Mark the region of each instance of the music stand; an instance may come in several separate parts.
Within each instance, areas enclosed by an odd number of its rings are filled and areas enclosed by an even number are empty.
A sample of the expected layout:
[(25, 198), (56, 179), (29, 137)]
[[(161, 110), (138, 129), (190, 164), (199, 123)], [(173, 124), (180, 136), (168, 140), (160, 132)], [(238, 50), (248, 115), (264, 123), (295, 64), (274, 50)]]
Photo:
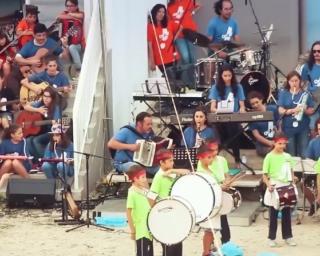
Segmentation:
[(90, 225), (110, 231), (113, 231), (114, 229), (102, 226), (96, 224), (91, 222), (91, 218), (89, 216), (89, 202), (90, 204), (89, 195), (89, 158), (90, 156), (103, 159), (105, 158), (103, 157), (92, 154), (76, 151), (72, 151), (75, 153), (83, 155), (86, 157), (86, 209), (86, 219), (84, 220), (82, 220), (82, 222), (79, 226), (66, 230), (66, 232), (69, 232), (76, 229), (80, 228), (84, 226), (87, 226), (88, 229)]

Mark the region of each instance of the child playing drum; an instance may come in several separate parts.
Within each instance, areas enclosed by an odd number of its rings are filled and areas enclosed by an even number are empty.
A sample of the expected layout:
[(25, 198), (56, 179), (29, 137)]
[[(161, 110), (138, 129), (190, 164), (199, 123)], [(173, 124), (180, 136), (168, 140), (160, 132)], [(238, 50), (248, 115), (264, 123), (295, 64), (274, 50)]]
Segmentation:
[[(198, 150), (197, 157), (199, 160), (197, 167), (197, 172), (205, 173), (211, 175), (220, 185), (222, 190), (227, 190), (229, 186), (228, 181), (230, 177), (228, 174), (228, 164), (225, 158), (221, 156), (218, 156), (218, 142), (212, 141), (201, 146)], [(214, 239), (213, 234), (211, 229), (207, 229), (204, 231), (203, 242), (203, 256), (210, 255), (211, 251), (211, 245)], [(222, 243), (227, 243), (230, 239), (230, 231), (226, 214), (220, 216), (221, 228), (221, 239)]]
[(152, 237), (148, 230), (147, 223), (147, 219), (148, 213), (151, 208), (145, 192), (148, 188), (148, 184), (146, 176), (146, 170), (142, 166), (138, 165), (133, 165), (128, 170), (127, 174), (132, 182), (132, 186), (128, 189), (127, 206), (127, 212), (128, 224), (130, 228), (131, 234), (131, 239), (136, 240), (136, 256), (153, 256), (153, 246)]
[[(289, 185), (293, 180), (293, 173), (292, 168), (294, 163), (291, 155), (285, 152), (284, 151), (288, 142), (288, 138), (283, 135), (277, 135), (274, 139), (274, 147), (272, 151), (266, 155), (263, 164), (263, 180), (267, 187), (270, 193), (274, 194), (277, 186), (281, 186)], [(282, 210), (282, 236), (286, 243), (290, 246), (297, 246), (293, 239), (291, 224), (291, 210), (289, 206), (284, 206)], [(278, 245), (276, 241), (277, 224), (278, 210), (271, 203), (269, 209), (269, 232), (268, 236), (269, 240), (269, 247), (277, 247)], [(272, 198), (276, 198), (273, 195)], [(266, 190), (266, 195), (268, 192)]]
[[(160, 164), (160, 168), (154, 177), (150, 190), (155, 193), (161, 198), (169, 197), (171, 188), (178, 175), (184, 175), (189, 173), (189, 170), (185, 169), (173, 169), (174, 160), (173, 159), (173, 154), (171, 150), (166, 149), (162, 149), (156, 152), (156, 159)], [(163, 249), (163, 256), (182, 256), (182, 242), (172, 245), (161, 244)], [(155, 200), (150, 200), (152, 205), (155, 205)]]

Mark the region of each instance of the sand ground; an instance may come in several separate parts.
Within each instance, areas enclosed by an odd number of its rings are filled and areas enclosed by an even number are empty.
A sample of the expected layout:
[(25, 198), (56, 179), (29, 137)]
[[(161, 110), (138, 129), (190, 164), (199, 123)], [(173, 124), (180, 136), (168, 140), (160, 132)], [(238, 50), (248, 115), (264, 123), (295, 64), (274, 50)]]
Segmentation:
[[(134, 243), (130, 238), (126, 228), (110, 232), (91, 226), (88, 229), (86, 226), (71, 232), (64, 232), (74, 226), (59, 226), (53, 220), (61, 218), (61, 213), (56, 210), (18, 210), (14, 209), (9, 211), (3, 205), (0, 214), (0, 255), (18, 256), (23, 255), (57, 256), (64, 255), (72, 256), (125, 255), (134, 255)], [(281, 238), (280, 230), (278, 230), (278, 240), (281, 246), (277, 248), (272, 249), (268, 247), (266, 238), (267, 232), (267, 220), (263, 217), (268, 213), (260, 213), (255, 222), (250, 227), (231, 227), (232, 241), (240, 246), (244, 249), (245, 255), (254, 256), (264, 252), (272, 252), (282, 256), (315, 256), (320, 255), (320, 217), (304, 217), (301, 225), (297, 225), (293, 221), (293, 233), (298, 246), (292, 247), (285, 245)], [(202, 233), (201, 232), (193, 232), (184, 243), (184, 256), (201, 255), (201, 245)], [(155, 256), (160, 256), (161, 252), (160, 245), (155, 241)]]

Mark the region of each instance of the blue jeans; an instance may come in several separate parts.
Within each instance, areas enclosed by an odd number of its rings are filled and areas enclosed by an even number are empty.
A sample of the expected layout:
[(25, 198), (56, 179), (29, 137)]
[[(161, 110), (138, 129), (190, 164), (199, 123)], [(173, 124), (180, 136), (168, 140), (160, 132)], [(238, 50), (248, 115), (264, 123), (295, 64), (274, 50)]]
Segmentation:
[(69, 47), (69, 52), (72, 58), (72, 60), (77, 70), (80, 70), (81, 68), (81, 45), (79, 44), (71, 44)]
[(54, 163), (44, 162), (42, 165), (41, 169), (42, 169), (48, 179), (56, 178), (57, 176), (57, 172), (58, 172), (60, 177), (64, 178), (65, 177), (72, 177), (74, 174), (74, 167), (70, 165), (66, 164), (64, 165), (65, 173), (64, 175), (63, 164), (62, 162), (56, 163), (58, 164)]
[(317, 118), (318, 120), (320, 116), (319, 109), (318, 111), (313, 114), (314, 115), (309, 116), (310, 120), (309, 126), (310, 130), (314, 130), (315, 128), (315, 124), (317, 120)]
[[(129, 168), (134, 165), (137, 165), (137, 163), (133, 162), (120, 163), (120, 162), (115, 161), (114, 164), (115, 169), (119, 172), (123, 172), (124, 173), (128, 172)], [(154, 166), (150, 167), (145, 167), (145, 168), (148, 174), (155, 175), (158, 170), (159, 170), (159, 166)]]
[(289, 137), (288, 139), (287, 152), (293, 156), (305, 157), (305, 151), (308, 145), (309, 140), (308, 133), (309, 132), (304, 131), (299, 133), (298, 133)]
[(178, 78), (176, 79), (182, 80), (189, 88), (193, 88), (195, 84), (195, 79), (194, 74), (195, 76), (194, 70), (194, 66), (195, 60), (194, 53), (195, 49), (194, 45), (190, 42), (183, 38), (178, 38), (180, 39), (176, 39), (175, 44), (177, 48), (181, 58), (180, 59), (179, 64), (181, 68), (180, 74)]
[(43, 156), (46, 145), (48, 144), (50, 140), (50, 136), (48, 133), (44, 133), (36, 136), (32, 136), (27, 138), (27, 148), (29, 149), (29, 153), (36, 158), (34, 159), (37, 163), (38, 158), (42, 158)]

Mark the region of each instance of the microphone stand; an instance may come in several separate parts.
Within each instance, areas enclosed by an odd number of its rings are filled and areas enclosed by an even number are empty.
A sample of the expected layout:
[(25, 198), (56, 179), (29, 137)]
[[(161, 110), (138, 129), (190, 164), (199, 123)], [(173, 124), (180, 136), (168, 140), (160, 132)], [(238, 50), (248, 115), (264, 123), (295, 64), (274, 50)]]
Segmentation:
[(110, 231), (113, 231), (114, 229), (98, 225), (94, 223), (92, 223), (91, 219), (89, 216), (89, 202), (90, 204), (89, 195), (89, 160), (90, 156), (93, 157), (104, 159), (106, 159), (104, 157), (88, 153), (76, 151), (72, 151), (75, 153), (80, 154), (85, 156), (86, 160), (86, 207), (86, 219), (84, 220), (82, 220), (82, 222), (79, 226), (66, 230), (66, 232), (71, 232), (69, 231), (75, 230), (84, 226), (87, 226), (88, 229), (90, 225)]
[[(271, 81), (271, 75), (269, 72), (273, 66), (274, 69), (275, 67), (275, 77), (276, 75), (275, 82), (275, 87), (276, 99), (279, 91), (278, 84), (278, 73), (282, 74), (285, 78), (286, 77), (284, 73), (275, 65), (272, 63), (271, 58), (270, 43), (262, 31), (261, 27), (254, 9), (252, 2), (252, 0), (249, 0), (249, 4), (253, 15), (255, 20), (255, 24), (257, 25), (258, 31), (262, 40), (262, 48), (261, 46), (262, 52), (262, 57), (260, 62), (259, 69), (260, 70), (262, 71), (269, 81)], [(247, 6), (247, 0), (245, 2)]]

